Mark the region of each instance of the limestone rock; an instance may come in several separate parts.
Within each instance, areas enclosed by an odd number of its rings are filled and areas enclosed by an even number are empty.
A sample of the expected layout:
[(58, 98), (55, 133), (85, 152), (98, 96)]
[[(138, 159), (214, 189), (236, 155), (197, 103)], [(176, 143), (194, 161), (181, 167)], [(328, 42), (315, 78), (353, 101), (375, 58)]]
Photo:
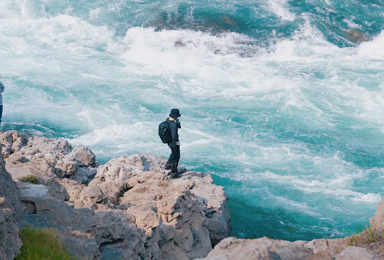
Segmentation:
[(91, 167), (79, 167), (74, 174), (69, 177), (71, 179), (83, 184), (87, 184), (95, 177), (96, 173), (97, 172), (95, 168)]
[(215, 243), (229, 235), (231, 231), (229, 210), (226, 205), (227, 198), (223, 188), (213, 184), (210, 175), (188, 171), (184, 167), (184, 173), (177, 179), (171, 179), (164, 168), (165, 160), (156, 156), (141, 154), (115, 158), (97, 168), (96, 158), (92, 151), (81, 145), (74, 149), (66, 140), (37, 137), (21, 137), (16, 131), (0, 134), (0, 142), (9, 149), (9, 157), (7, 161), (7, 167), (15, 180), (26, 175), (37, 175), (41, 184), (17, 183), (21, 193), (19, 209), (25, 208), (15, 216), (20, 227), (26, 225), (58, 228), (60, 236), (72, 255), (81, 259), (156, 259), (167, 260), (192, 259), (205, 257)]
[[(42, 185), (38, 185), (27, 183), (18, 183), (21, 193), (21, 199), (24, 206), (24, 212), (18, 215), (18, 222), (20, 226), (30, 225), (45, 228), (57, 228), (61, 239), (72, 255), (80, 259), (137, 259), (151, 259), (150, 254), (151, 249), (146, 248), (144, 242), (144, 232), (133, 224), (134, 217), (125, 212), (119, 211), (103, 211), (97, 212), (87, 209), (74, 209), (62, 201), (49, 195), (49, 187)], [(160, 259), (158, 253), (153, 259)]]
[(56, 167), (55, 167), (60, 177), (64, 177), (72, 175), (78, 170), (78, 166), (79, 166), (77, 161), (73, 161), (66, 158), (65, 159), (59, 160), (56, 165)]
[(79, 166), (89, 166), (94, 165), (96, 161), (96, 157), (94, 153), (88, 148), (84, 146), (80, 145), (81, 146), (78, 146), (69, 154), (67, 156), (68, 159), (73, 161), (77, 161), (79, 164)]
[(67, 193), (69, 196), (69, 200), (74, 201), (78, 200), (80, 197), (81, 192), (84, 188), (84, 185), (83, 185), (78, 182), (74, 180), (66, 179), (62, 179), (58, 181), (60, 182), (60, 184), (66, 189)]
[[(151, 180), (141, 185), (138, 185), (126, 192), (121, 200), (121, 204), (140, 205), (135, 207), (128, 207), (127, 211), (135, 216), (135, 222), (138, 227), (144, 229), (149, 237), (156, 236), (158, 231), (162, 237), (167, 239), (159, 241), (163, 259), (176, 259), (168, 250), (177, 251), (182, 259), (191, 259), (199, 257), (204, 257), (211, 249), (211, 244), (208, 231), (206, 227), (206, 219), (204, 213), (199, 207), (196, 197), (184, 186), (177, 182), (158, 182), (155, 180)], [(166, 233), (161, 233), (167, 225)], [(164, 223), (163, 228), (159, 228), (162, 222)], [(148, 244), (153, 241), (147, 241)]]
[(307, 259), (314, 254), (311, 250), (303, 246), (304, 241), (291, 242), (279, 240), (275, 240), (264, 237), (263, 238), (252, 240), (229, 238), (222, 240), (209, 255), (204, 259), (209, 260), (270, 260), (281, 259), (288, 260)]
[[(80, 210), (76, 210), (70, 207), (62, 201), (55, 198), (49, 195), (49, 187), (43, 185), (39, 185), (28, 183), (23, 183), (19, 182), (18, 186), (21, 192), (21, 200), (24, 205), (24, 212), (18, 215), (17, 218), (18, 224), (22, 227), (26, 225), (33, 226), (37, 226), (43, 228), (57, 228), (59, 231), (59, 235), (65, 245), (67, 245), (71, 253), (75, 256), (81, 259), (100, 259), (100, 256), (98, 244), (92, 235), (89, 229), (96, 225), (92, 218), (92, 211), (84, 209)], [(82, 233), (82, 237), (78, 235)]]
[(311, 241), (304, 244), (304, 246), (312, 251), (315, 257), (314, 256), (313, 260), (318, 259), (332, 259), (333, 254), (334, 255), (341, 250), (346, 247), (346, 241), (345, 241), (341, 239), (316, 239)]
[[(12, 175), (14, 180), (30, 175), (37, 175), (40, 179), (65, 178), (70, 178), (77, 181), (82, 184), (88, 184), (93, 179), (96, 174), (96, 165), (95, 156), (89, 148), (82, 146), (78, 146), (74, 150), (67, 140), (59, 139), (50, 139), (42, 137), (26, 137), (21, 135), (15, 131), (11, 131), (0, 134), (0, 141), (4, 146), (9, 147), (10, 154), (7, 159), (7, 169)], [(11, 147), (18, 147), (14, 149)]]
[(227, 237), (231, 235), (230, 214), (226, 204), (227, 196), (222, 186), (213, 185), (213, 181), (211, 176), (207, 174), (197, 173), (190, 173), (190, 179), (193, 183), (193, 188), (192, 186), (191, 192), (195, 195), (199, 202), (200, 207), (203, 209), (208, 220), (207, 225), (210, 235), (210, 237), (214, 244)]
[(340, 253), (335, 255), (333, 259), (336, 260), (379, 260), (379, 258), (371, 251), (361, 247), (350, 246), (348, 247)]
[(37, 158), (41, 158), (43, 157), (47, 159), (53, 160), (57, 160), (61, 159), (72, 151), (72, 146), (66, 140), (60, 139), (51, 139), (43, 137), (32, 137), (29, 141), (26, 146), (23, 146), (20, 150), (20, 154), (25, 155), (28, 159)]
[(370, 217), (370, 224), (376, 231), (380, 232), (384, 232), (384, 199), (380, 202), (379, 202), (377, 210), (375, 214), (371, 219)]
[(22, 244), (18, 234), (19, 234), (19, 230), (17, 224), (15, 220), (15, 214), (19, 213), (21, 209), (21, 205), (19, 196), (19, 192), (16, 186), (9, 173), (6, 172), (3, 158), (0, 151), (0, 259), (9, 260), (13, 259), (20, 253), (20, 249)]
[[(193, 172), (185, 172), (179, 179), (169, 179), (164, 168), (165, 161), (163, 158), (149, 155), (138, 154), (113, 159), (98, 168), (96, 176), (82, 192), (79, 199), (75, 203), (75, 208), (84, 207), (99, 209), (119, 210), (134, 217), (134, 222), (137, 227), (145, 231), (145, 246), (152, 249), (152, 254), (157, 255), (161, 254), (161, 259), (190, 259), (206, 256), (211, 249), (211, 242), (215, 239), (220, 240), (229, 235), (231, 229), (229, 224), (230, 218), (226, 203), (227, 198), (223, 189), (212, 184), (212, 179), (209, 175)], [(214, 228), (221, 229), (216, 231)]]

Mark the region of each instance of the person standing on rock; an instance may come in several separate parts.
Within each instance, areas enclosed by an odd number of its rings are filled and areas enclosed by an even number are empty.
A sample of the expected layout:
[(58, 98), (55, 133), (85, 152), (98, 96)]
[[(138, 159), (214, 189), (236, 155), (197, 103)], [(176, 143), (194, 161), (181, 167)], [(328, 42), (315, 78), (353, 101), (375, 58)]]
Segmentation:
[(171, 154), (166, 164), (165, 165), (165, 169), (170, 170), (171, 170), (171, 176), (174, 178), (178, 176), (178, 170), (177, 168), (179, 163), (180, 157), (180, 146), (181, 144), (179, 140), (178, 129), (180, 129), (181, 125), (178, 119), (181, 115), (179, 111), (179, 109), (172, 109), (168, 119), (166, 121), (168, 124), (170, 132), (170, 138), (168, 144), (168, 145), (171, 150)]
[[(5, 87), (0, 81), (0, 127), (1, 125), (3, 110), (3, 100), (2, 93), (4, 92), (5, 88)], [(1, 75), (0, 73), (0, 77), (1, 79)]]

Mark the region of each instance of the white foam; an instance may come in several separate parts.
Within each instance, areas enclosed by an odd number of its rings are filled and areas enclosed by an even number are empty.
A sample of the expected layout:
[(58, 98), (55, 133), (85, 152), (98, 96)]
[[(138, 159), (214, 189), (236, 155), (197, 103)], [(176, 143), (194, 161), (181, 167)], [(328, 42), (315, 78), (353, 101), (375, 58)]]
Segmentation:
[(274, 13), (279, 17), (284, 20), (292, 21), (295, 19), (295, 15), (288, 10), (287, 7), (287, 0), (269, 0), (270, 10)]
[(361, 26), (348, 19), (347, 20), (346, 18), (342, 20), (346, 23), (348, 23), (346, 24), (350, 27), (348, 28), (354, 28), (361, 29)]
[(372, 41), (366, 42), (361, 43), (359, 47), (358, 48), (358, 52), (359, 56), (360, 56), (372, 59), (378, 59), (382, 61), (384, 57), (384, 47), (383, 49), (384, 43), (384, 31), (382, 31), (379, 35), (375, 37)]

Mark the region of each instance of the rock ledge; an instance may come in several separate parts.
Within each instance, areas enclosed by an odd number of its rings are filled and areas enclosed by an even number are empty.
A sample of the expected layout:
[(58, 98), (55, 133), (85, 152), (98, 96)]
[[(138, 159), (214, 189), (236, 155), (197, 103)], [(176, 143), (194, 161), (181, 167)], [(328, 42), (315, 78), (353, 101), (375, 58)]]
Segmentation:
[[(8, 183), (18, 196), (12, 198), (14, 203), (18, 203), (20, 211), (8, 215), (8, 222), (14, 223), (13, 228), (8, 228), (7, 233), (17, 235), (12, 240), (14, 250), (6, 253), (4, 258), (0, 249), (0, 259), (12, 259), (19, 252), (20, 244), (15, 219), (20, 228), (25, 225), (58, 228), (60, 237), (72, 255), (81, 259), (193, 259), (205, 257), (212, 249), (212, 244), (229, 236), (231, 231), (229, 210), (226, 205), (227, 197), (222, 187), (213, 185), (211, 175), (187, 170), (177, 179), (170, 179), (164, 169), (165, 159), (156, 156), (141, 154), (115, 158), (103, 165), (97, 162), (94, 153), (85, 146), (72, 147), (66, 140), (24, 136), (15, 131), (0, 134), (0, 139), (6, 160), (6, 169), (16, 182), (12, 181), (8, 173), (3, 169), (0, 176), (8, 176)], [(39, 178), (41, 184), (35, 184), (20, 182), (16, 179), (32, 174)], [(1, 202), (0, 204), (0, 232), (2, 228)], [(3, 242), (0, 238), (0, 247)]]

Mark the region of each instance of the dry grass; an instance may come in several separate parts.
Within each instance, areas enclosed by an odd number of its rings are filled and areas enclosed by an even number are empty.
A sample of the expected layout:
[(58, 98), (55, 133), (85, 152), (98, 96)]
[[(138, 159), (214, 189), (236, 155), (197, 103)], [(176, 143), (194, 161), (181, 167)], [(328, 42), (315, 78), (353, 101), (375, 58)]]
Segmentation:
[(20, 181), (25, 182), (29, 182), (35, 184), (39, 184), (40, 182), (39, 178), (35, 175), (30, 175), (17, 179)]
[(383, 239), (382, 235), (377, 232), (374, 228), (370, 226), (371, 227), (366, 227), (361, 233), (353, 235), (348, 238), (347, 243), (350, 246), (356, 246), (361, 247), (382, 241)]

